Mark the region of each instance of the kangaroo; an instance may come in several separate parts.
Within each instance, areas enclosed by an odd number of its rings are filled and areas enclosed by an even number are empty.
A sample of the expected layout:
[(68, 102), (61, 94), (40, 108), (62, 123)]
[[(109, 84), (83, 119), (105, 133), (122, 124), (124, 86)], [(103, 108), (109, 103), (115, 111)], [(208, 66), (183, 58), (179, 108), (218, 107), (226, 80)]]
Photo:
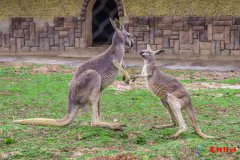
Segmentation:
[(71, 81), (68, 96), (68, 104), (67, 115), (62, 119), (52, 119), (38, 118), (18, 120), (14, 121), (16, 123), (23, 124), (40, 125), (47, 126), (45, 125), (58, 126), (65, 126), (70, 124), (73, 120), (75, 116), (80, 108), (87, 108), (92, 104), (92, 125), (95, 126), (107, 128), (114, 130), (122, 130), (123, 125), (116, 123), (108, 123), (100, 121), (100, 100), (102, 91), (111, 84), (119, 73), (119, 71), (124, 75), (125, 79), (124, 81), (128, 84), (130, 80), (129, 74), (124, 70), (122, 65), (124, 53), (125, 53), (124, 46), (125, 45), (131, 48), (134, 43), (130, 35), (118, 21), (114, 21), (110, 19), (111, 24), (115, 30), (115, 32), (112, 39), (112, 43), (107, 50), (103, 53), (87, 61), (80, 66), (76, 71)]
[(195, 130), (198, 135), (203, 138), (214, 138), (214, 137), (206, 135), (202, 133), (198, 124), (197, 125), (196, 116), (192, 106), (190, 96), (186, 88), (177, 80), (171, 76), (160, 71), (159, 71), (155, 65), (155, 56), (165, 51), (161, 50), (153, 51), (148, 44), (146, 50), (141, 50), (139, 53), (144, 60), (144, 66), (141, 75), (135, 76), (135, 78), (143, 77), (145, 78), (147, 87), (157, 96), (159, 97), (163, 105), (168, 111), (173, 123), (154, 127), (152, 128), (159, 129), (169, 127), (173, 127), (178, 124), (180, 128), (175, 134), (170, 137), (173, 138), (179, 138), (180, 134), (186, 131), (187, 127), (182, 115), (181, 110), (184, 106), (192, 122)]

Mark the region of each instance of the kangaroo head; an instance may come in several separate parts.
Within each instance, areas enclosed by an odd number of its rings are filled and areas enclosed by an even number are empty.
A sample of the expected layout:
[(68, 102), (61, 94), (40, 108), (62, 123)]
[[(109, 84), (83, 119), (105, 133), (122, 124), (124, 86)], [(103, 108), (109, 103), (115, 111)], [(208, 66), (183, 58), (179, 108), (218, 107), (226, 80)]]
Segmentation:
[(132, 39), (130, 34), (125, 30), (124, 26), (120, 24), (120, 22), (116, 20), (117, 21), (113, 21), (110, 17), (110, 21), (112, 25), (115, 30), (115, 33), (113, 39), (115, 39), (117, 37), (118, 40), (122, 42), (127, 46), (131, 48), (133, 46), (134, 42)]
[(164, 52), (164, 50), (158, 50), (154, 51), (151, 49), (149, 44), (147, 44), (147, 49), (145, 50), (140, 50), (139, 53), (143, 58), (145, 60), (148, 62), (150, 62), (154, 61), (155, 57), (155, 55), (159, 55), (159, 54)]

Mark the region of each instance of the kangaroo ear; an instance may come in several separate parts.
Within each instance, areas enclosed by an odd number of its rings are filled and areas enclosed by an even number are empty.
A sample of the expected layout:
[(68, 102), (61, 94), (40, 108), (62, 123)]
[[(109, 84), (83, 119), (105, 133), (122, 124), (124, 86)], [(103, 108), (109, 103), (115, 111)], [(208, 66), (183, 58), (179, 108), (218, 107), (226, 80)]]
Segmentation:
[(110, 18), (110, 22), (111, 22), (113, 28), (116, 30), (117, 28), (116, 22), (114, 21)]
[(114, 29), (117, 30), (117, 29), (122, 30), (122, 27), (119, 21), (117, 20), (115, 20), (115, 21), (110, 18), (110, 21)]
[(156, 50), (158, 51), (154, 51), (154, 55), (158, 55), (166, 51), (164, 50)]
[(151, 50), (150, 51), (152, 50), (149, 44), (147, 44), (147, 50)]

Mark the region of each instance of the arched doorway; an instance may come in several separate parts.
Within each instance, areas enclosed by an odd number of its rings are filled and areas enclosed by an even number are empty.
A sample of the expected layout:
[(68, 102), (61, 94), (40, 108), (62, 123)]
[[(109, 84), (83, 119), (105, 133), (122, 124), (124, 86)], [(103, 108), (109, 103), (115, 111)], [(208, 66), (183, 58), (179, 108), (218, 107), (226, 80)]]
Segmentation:
[(118, 15), (118, 11), (117, 6), (114, 0), (96, 0), (96, 1), (93, 7), (92, 14), (92, 36), (93, 46), (103, 45), (107, 45), (111, 44), (112, 37), (114, 32), (114, 30), (110, 22), (109, 18), (115, 19), (119, 19)]
[(109, 18), (116, 19), (114, 18), (120, 19), (125, 16), (124, 15), (124, 8), (122, 2), (122, 0), (83, 0), (81, 12), (80, 17), (80, 23), (82, 30), (84, 40), (86, 44), (86, 47), (92, 46), (107, 45), (111, 44), (112, 34), (113, 36), (114, 31), (110, 23), (110, 22)]

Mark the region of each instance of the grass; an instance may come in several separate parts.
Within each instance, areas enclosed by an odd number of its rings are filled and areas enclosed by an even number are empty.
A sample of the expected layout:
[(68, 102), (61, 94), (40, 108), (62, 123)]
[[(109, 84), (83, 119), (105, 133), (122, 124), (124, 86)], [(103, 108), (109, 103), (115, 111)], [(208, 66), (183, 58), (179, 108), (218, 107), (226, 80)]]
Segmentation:
[[(204, 133), (219, 137), (218, 139), (203, 139), (197, 136), (192, 128), (188, 117), (184, 112), (189, 128), (179, 139), (174, 140), (167, 138), (176, 132), (178, 128), (171, 128), (159, 130), (150, 130), (151, 126), (168, 123), (170, 120), (165, 108), (159, 103), (159, 99), (154, 96), (146, 89), (141, 89), (126, 91), (118, 91), (111, 87), (106, 89), (103, 93), (101, 104), (104, 121), (113, 122), (114, 120), (127, 125), (124, 131), (114, 131), (90, 126), (90, 113), (81, 112), (71, 125), (62, 128), (56, 127), (29, 126), (23, 125), (13, 124), (12, 120), (23, 118), (41, 117), (60, 118), (66, 114), (67, 95), (69, 83), (72, 77), (72, 73), (50, 72), (48, 73), (34, 72), (34, 68), (43, 66), (39, 65), (15, 66), (0, 65), (0, 158), (13, 159), (66, 159), (73, 158), (82, 160), (100, 156), (104, 156), (126, 154), (130, 154), (143, 160), (167, 158), (178, 159), (238, 159), (240, 155), (239, 149), (233, 153), (211, 153), (209, 150), (211, 146), (218, 147), (236, 147), (240, 145), (239, 139), (240, 131), (239, 123), (240, 105), (240, 90), (224, 89), (212, 89), (190, 90), (192, 97), (193, 104), (198, 114), (198, 121)], [(186, 76), (197, 75), (199, 71), (182, 71), (164, 70), (168, 73), (175, 75), (185, 74)], [(232, 83), (233, 81), (231, 77), (217, 83)], [(200, 158), (196, 154), (196, 150), (201, 145)], [(68, 67), (62, 66), (61, 68), (65, 69)], [(183, 78), (183, 82), (188, 80)], [(116, 79), (120, 80), (120, 76)]]
[[(162, 16), (166, 15), (175, 16), (197, 15), (198, 16), (218, 16), (225, 15), (240, 16), (239, 6), (240, 8), (240, 0), (228, 0), (230, 1), (222, 0), (211, 0), (213, 1), (205, 0), (150, 0), (123, 0), (123, 4), (126, 11), (127, 16)], [(54, 17), (65, 16), (79, 16), (81, 10), (82, 4), (82, 0), (46, 0), (42, 1), (32, 0), (21, 0), (23, 1), (15, 0), (1, 0), (0, 15), (0, 19), (7, 19), (10, 17), (26, 16), (35, 17), (41, 17), (51, 19)]]

